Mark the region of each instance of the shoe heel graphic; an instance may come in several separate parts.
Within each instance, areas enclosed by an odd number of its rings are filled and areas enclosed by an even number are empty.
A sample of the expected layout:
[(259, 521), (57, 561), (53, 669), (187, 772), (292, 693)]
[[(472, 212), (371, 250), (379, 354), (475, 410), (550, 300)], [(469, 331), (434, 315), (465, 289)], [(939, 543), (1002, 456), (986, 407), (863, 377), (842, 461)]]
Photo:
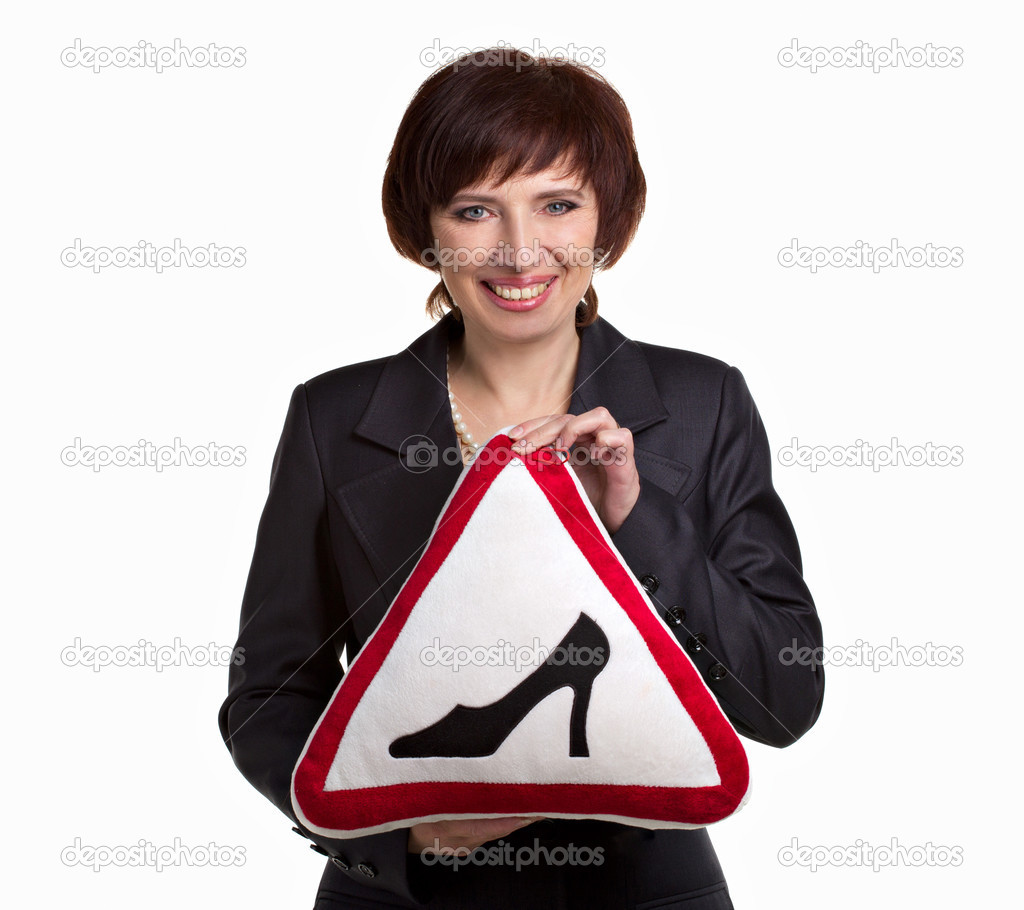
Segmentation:
[[(389, 746), (389, 754), (395, 758), (457, 757), (482, 757), (494, 754), (511, 733), (545, 697), (566, 686), (571, 686), (574, 694), (569, 723), (569, 757), (589, 757), (586, 724), (594, 680), (607, 663), (610, 651), (607, 636), (592, 618), (581, 612), (577, 620), (543, 664), (501, 698), (489, 705), (479, 707), (455, 706), (445, 717), (424, 729), (395, 739)], [(585, 649), (591, 657), (587, 664), (571, 661), (566, 657)]]

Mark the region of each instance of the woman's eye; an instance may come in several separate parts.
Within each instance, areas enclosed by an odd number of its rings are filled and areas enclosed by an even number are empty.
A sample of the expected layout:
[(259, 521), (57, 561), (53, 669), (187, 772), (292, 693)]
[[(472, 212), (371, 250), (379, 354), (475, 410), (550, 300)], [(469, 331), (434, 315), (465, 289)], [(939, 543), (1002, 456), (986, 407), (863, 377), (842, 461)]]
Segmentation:
[[(457, 218), (468, 221), (475, 221), (484, 220), (488, 215), (487, 209), (481, 205), (476, 205), (461, 209), (455, 213)], [(564, 201), (556, 201), (550, 203), (546, 206), (546, 210), (549, 214), (556, 215), (563, 215), (578, 207), (576, 204)]]
[(566, 213), (577, 207), (574, 204), (562, 201), (551, 202), (547, 207), (551, 214), (560, 215)]

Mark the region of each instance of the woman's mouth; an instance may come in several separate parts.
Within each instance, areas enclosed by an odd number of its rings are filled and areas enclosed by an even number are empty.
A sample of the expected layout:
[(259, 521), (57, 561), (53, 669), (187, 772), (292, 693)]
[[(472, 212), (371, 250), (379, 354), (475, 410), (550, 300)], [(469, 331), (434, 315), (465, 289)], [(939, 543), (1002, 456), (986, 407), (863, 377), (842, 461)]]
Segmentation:
[(510, 310), (523, 310), (533, 308), (546, 300), (549, 295), (550, 288), (556, 282), (558, 278), (550, 278), (545, 281), (523, 287), (519, 286), (505, 285), (498, 282), (480, 281), (490, 296), (498, 305)]

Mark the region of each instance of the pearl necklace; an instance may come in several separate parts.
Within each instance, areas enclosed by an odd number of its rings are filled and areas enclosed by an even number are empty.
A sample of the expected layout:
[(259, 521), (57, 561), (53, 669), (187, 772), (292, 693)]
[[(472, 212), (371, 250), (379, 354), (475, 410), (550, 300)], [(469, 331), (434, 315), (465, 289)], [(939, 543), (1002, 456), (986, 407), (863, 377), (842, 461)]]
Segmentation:
[(446, 379), (450, 406), (455, 430), (458, 436), (464, 457), (468, 454), (470, 462), (474, 459), (482, 444), (475, 441), (472, 434), (468, 429), (462, 415), (458, 409), (458, 405), (451, 390), (450, 369), (450, 350), (446, 348)]

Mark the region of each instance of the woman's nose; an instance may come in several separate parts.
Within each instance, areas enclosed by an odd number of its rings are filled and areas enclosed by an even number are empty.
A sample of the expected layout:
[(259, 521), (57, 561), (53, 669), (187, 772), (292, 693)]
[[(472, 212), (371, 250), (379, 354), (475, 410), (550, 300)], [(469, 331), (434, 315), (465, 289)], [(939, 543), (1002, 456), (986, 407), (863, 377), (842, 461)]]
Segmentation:
[(503, 224), (502, 240), (505, 246), (506, 258), (510, 260), (509, 264), (519, 271), (533, 267), (541, 262), (541, 252), (543, 248), (543, 241), (532, 219), (527, 215), (515, 214), (506, 218)]

